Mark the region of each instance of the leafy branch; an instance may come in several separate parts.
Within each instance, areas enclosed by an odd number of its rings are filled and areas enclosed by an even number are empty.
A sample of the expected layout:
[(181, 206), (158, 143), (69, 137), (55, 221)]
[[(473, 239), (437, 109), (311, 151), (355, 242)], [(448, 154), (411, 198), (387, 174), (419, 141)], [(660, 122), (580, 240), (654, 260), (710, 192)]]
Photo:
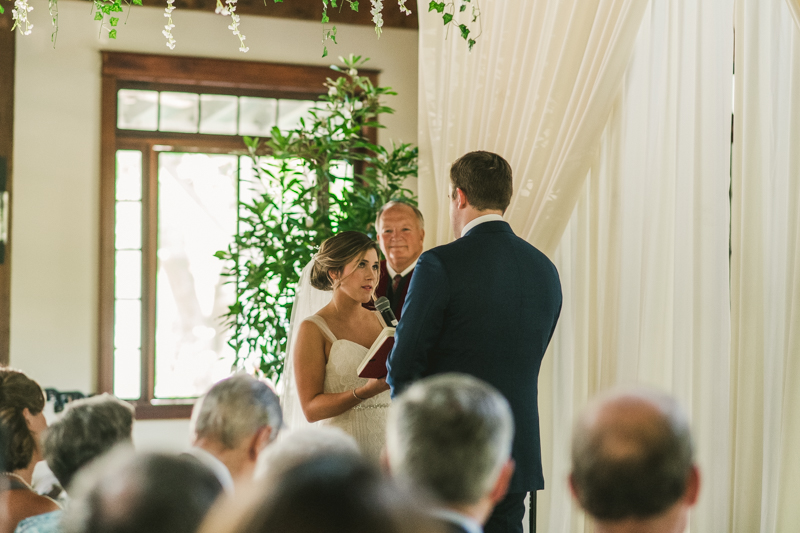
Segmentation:
[[(454, 27), (458, 29), (460, 36), (467, 42), (470, 52), (476, 43), (478, 37), (482, 34), (481, 17), (480, 8), (478, 4), (478, 0), (451, 0), (439, 2), (432, 0), (429, 3), (429, 12), (436, 12), (442, 14), (442, 19), (445, 26), (448, 26), (447, 33), (449, 33), (450, 27)], [(474, 33), (473, 28), (477, 23), (478, 31)]]

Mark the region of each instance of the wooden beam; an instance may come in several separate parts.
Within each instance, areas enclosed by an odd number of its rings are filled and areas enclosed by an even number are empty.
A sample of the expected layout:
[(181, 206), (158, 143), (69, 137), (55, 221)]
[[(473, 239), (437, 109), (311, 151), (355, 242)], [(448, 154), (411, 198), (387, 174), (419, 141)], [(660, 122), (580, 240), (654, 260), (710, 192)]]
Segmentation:
[[(279, 4), (272, 0), (238, 0), (236, 12), (240, 14), (313, 21), (321, 21), (323, 4), (321, 0), (283, 0)], [(373, 25), (369, 0), (359, 0), (359, 12), (352, 11), (348, 3), (343, 0), (337, 3), (338, 7), (328, 7), (327, 14), (330, 19), (329, 26), (337, 24)], [(417, 0), (407, 0), (406, 5), (411, 11), (410, 16), (400, 12), (397, 1), (389, 0), (384, 2), (383, 14), (384, 28), (418, 29)], [(199, 10), (213, 13), (216, 8), (216, 0), (176, 0), (174, 4), (178, 10)], [(166, 0), (143, 0), (143, 6), (165, 8)], [(427, 10), (427, 1), (419, 3)]]
[[(0, 163), (6, 168), (0, 169), (0, 175), (5, 174), (6, 188), (9, 194), (8, 198), (12, 198), (13, 153), (14, 84), (15, 54), (15, 42), (16, 32), (10, 31), (13, 22), (9, 12), (0, 18), (0, 96), (0, 154)], [(0, 364), (9, 364), (10, 336), (10, 321), (11, 245), (10, 241), (11, 207), (9, 202), (7, 215), (9, 242), (5, 243), (5, 248), (0, 266)]]

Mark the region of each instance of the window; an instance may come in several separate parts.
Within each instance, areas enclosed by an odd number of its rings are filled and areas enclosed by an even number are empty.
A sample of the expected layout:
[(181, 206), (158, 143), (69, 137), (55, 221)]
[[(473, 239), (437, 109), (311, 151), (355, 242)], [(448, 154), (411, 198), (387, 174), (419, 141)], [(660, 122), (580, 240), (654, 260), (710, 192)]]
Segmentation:
[(234, 355), (227, 343), (229, 334), (219, 318), (235, 298), (233, 287), (222, 277), (223, 264), (212, 254), (227, 247), (237, 229), (237, 207), (240, 195), (247, 192), (244, 177), (253, 172), (240, 136), (267, 137), (274, 126), (291, 130), (325, 90), (323, 83), (332, 73), (328, 68), (113, 53), (103, 53), (103, 139), (101, 169), (101, 229), (99, 389), (136, 403), (138, 418), (166, 418), (189, 417), (192, 399), (230, 372)]

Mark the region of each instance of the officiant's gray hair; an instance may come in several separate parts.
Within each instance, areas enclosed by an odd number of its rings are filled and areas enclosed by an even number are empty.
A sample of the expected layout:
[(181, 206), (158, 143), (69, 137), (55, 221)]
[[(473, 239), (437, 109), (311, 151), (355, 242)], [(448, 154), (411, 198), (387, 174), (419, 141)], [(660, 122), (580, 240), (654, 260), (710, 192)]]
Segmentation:
[(420, 229), (424, 230), (424, 216), (417, 206), (414, 205), (405, 200), (399, 199), (397, 200), (391, 200), (380, 207), (376, 216), (375, 226), (376, 230), (380, 227), (382, 214), (388, 209), (399, 206), (405, 206), (412, 210), (418, 222)]
[(198, 399), (193, 409), (191, 422), (193, 433), (199, 438), (203, 437), (215, 439), (229, 449), (235, 448), (243, 438), (250, 437), (263, 427), (267, 426), (271, 428), (270, 440), (274, 440), (282, 426), (282, 413), (278, 397), (267, 384), (249, 375), (243, 373), (232, 376), (217, 383), (202, 397)]
[(426, 490), (445, 504), (473, 504), (489, 493), (510, 456), (514, 430), (512, 412), (506, 399), (492, 386), (470, 375), (451, 373), (426, 378), (414, 384), (391, 405), (387, 427), (387, 454), (391, 471), (398, 480)]

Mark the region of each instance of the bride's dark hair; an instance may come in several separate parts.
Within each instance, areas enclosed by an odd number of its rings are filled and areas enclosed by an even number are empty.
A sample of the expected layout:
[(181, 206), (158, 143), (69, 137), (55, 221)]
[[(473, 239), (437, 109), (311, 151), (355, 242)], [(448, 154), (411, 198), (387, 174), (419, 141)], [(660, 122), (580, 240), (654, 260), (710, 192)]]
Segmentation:
[(346, 231), (329, 238), (323, 242), (315, 258), (311, 273), (310, 282), (313, 287), (325, 291), (333, 290), (335, 285), (330, 275), (331, 271), (341, 275), (345, 266), (354, 260), (362, 258), (371, 249), (375, 250), (380, 258), (380, 252), (377, 243), (361, 232), (353, 231)]

